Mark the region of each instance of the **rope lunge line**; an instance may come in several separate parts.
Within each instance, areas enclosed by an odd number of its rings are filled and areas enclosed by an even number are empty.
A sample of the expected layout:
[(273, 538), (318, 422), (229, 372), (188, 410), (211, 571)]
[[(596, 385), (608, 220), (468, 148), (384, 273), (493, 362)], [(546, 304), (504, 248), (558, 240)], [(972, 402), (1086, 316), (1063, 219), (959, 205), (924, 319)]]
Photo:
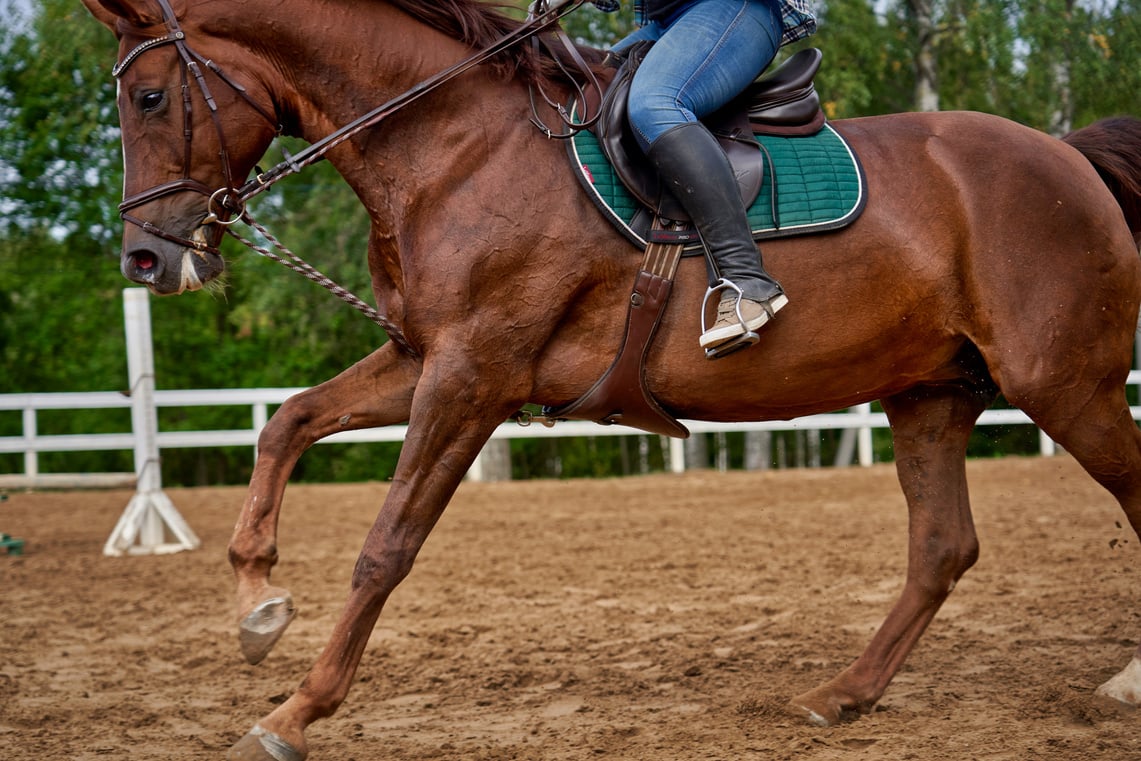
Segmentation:
[(232, 227), (226, 226), (226, 233), (260, 255), (286, 267), (324, 288), (359, 311), (386, 331), (391, 339), (407, 352), (415, 357), (419, 355), (406, 341), (394, 325), (377, 310), (306, 262), (285, 246), (263, 226), (247, 214), (243, 213), (241, 220), (254, 229), (279, 250), (284, 253), (285, 257), (280, 256), (233, 231)]

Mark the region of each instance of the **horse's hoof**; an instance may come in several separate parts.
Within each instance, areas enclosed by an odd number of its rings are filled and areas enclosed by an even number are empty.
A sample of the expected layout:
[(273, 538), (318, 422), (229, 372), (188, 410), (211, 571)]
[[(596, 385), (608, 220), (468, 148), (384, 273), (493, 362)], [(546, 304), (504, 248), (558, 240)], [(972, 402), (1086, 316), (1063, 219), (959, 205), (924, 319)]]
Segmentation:
[(226, 756), (227, 761), (304, 761), (308, 754), (298, 750), (279, 736), (263, 729), (259, 725), (255, 725), (252, 730), (231, 747)]
[(817, 726), (824, 727), (830, 727), (839, 724), (846, 704), (851, 705), (850, 697), (836, 687), (833, 680), (796, 697), (788, 704), (787, 709), (790, 714)]
[(823, 713), (809, 706), (798, 700), (794, 700), (786, 705), (786, 712), (791, 716), (797, 719), (806, 721), (814, 725), (821, 727), (831, 727), (838, 723), (839, 719), (838, 711), (834, 717), (831, 711), (824, 710)]
[(1128, 665), (1119, 673), (1098, 688), (1095, 694), (1113, 699), (1126, 704), (1136, 706), (1141, 705), (1141, 658), (1135, 656)]
[(280, 596), (271, 597), (261, 602), (248, 614), (242, 620), (239, 627), (239, 641), (242, 654), (248, 663), (256, 664), (262, 661), (277, 642), (293, 619), (296, 613), (291, 596), (286, 593)]

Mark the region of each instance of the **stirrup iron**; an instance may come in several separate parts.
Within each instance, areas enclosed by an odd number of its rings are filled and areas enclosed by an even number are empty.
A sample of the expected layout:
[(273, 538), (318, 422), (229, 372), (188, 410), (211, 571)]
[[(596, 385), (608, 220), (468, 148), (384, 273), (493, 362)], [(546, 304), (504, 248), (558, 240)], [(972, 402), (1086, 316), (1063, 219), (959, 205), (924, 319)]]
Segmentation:
[(740, 305), (744, 296), (740, 287), (725, 278), (719, 278), (717, 282), (708, 287), (702, 302), (701, 319), (701, 334), (703, 335), (714, 326), (707, 324), (710, 300), (716, 296), (714, 315), (718, 314), (718, 308), (724, 291), (731, 290), (736, 293), (736, 302), (735, 306), (736, 316), (743, 333), (714, 346), (704, 348), (706, 358), (711, 360), (721, 358), (740, 350), (750, 347), (759, 341), (759, 335), (756, 331), (748, 329), (740, 309)]

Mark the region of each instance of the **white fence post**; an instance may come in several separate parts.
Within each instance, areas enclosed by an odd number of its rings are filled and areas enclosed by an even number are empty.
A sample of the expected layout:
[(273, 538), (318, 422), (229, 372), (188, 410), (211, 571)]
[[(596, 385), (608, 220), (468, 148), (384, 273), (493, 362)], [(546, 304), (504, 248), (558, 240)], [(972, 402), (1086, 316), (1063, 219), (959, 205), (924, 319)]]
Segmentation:
[(670, 438), (669, 445), (669, 451), (670, 455), (669, 462), (669, 469), (671, 473), (679, 474), (684, 473), (686, 469), (684, 440), (677, 438)]
[[(874, 457), (873, 452), (873, 445), (872, 428), (869, 426), (863, 426), (858, 429), (857, 440), (857, 445), (858, 461), (861, 466), (868, 467), (872, 465)], [(866, 415), (871, 413), (871, 403), (866, 403), (857, 405), (852, 408), (856, 413)]]
[[(260, 437), (261, 432), (266, 426), (268, 422), (268, 405), (265, 403), (255, 403), (252, 407), (252, 420), (255, 437)], [(258, 456), (258, 448), (255, 442), (254, 451), (254, 460), (255, 466)]]
[(37, 423), (36, 408), (27, 407), (22, 410), (22, 422), (24, 438), (27, 443), (27, 447), (24, 453), (24, 472), (29, 481), (34, 481), (39, 474), (38, 461), (38, 453), (33, 444), (37, 435)]
[[(162, 490), (154, 375), (153, 350), (148, 293), (145, 289), (131, 288), (123, 290), (124, 304), (136, 482), (136, 491), (104, 547), (104, 554), (110, 556), (129, 554), (162, 554), (197, 548), (201, 543)], [(176, 540), (171, 543), (164, 542), (167, 529)]]

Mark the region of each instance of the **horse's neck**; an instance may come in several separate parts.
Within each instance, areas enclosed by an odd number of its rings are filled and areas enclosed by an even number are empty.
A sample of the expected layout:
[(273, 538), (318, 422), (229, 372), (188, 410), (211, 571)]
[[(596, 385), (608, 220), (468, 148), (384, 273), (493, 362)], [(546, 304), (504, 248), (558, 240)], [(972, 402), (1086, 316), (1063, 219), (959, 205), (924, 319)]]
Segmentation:
[[(528, 121), (530, 106), (526, 87), (479, 65), (330, 152), (329, 159), (353, 189), (369, 213), (372, 224), (369, 258), (378, 309), (397, 315), (415, 298), (430, 298), (467, 280), (473, 261), (485, 262), (489, 272), (520, 271), (547, 245), (540, 215), (558, 220), (567, 206), (594, 215), (594, 208), (571, 200), (577, 183), (567, 170), (563, 146), (545, 138)], [(472, 50), (383, 3), (365, 1), (354, 7), (352, 21), (308, 18), (285, 34), (285, 48), (266, 53), (280, 67), (284, 95), (301, 137), (314, 142), (470, 55)], [(490, 286), (488, 279), (470, 286), (471, 294)]]
[[(289, 33), (294, 49), (306, 51), (289, 59), (279, 57), (284, 82), (289, 82), (297, 136), (314, 143), (370, 110), (402, 94), (473, 53), (469, 48), (382, 2), (362, 2), (351, 6), (353, 16), (337, 24), (318, 13), (300, 17)], [(466, 157), (455, 147), (472, 143), (471, 130), (482, 130), (503, 140), (511, 130), (497, 127), (497, 122), (524, 121), (525, 92), (519, 84), (500, 80), (485, 67), (477, 67), (396, 113), (329, 154), (329, 158), (369, 210), (375, 223), (390, 227), (399, 223), (390, 216), (399, 214), (402, 207), (419, 202), (419, 191), (433, 192), (442, 172), (454, 181), (463, 180), (446, 166), (449, 160), (461, 165)]]

